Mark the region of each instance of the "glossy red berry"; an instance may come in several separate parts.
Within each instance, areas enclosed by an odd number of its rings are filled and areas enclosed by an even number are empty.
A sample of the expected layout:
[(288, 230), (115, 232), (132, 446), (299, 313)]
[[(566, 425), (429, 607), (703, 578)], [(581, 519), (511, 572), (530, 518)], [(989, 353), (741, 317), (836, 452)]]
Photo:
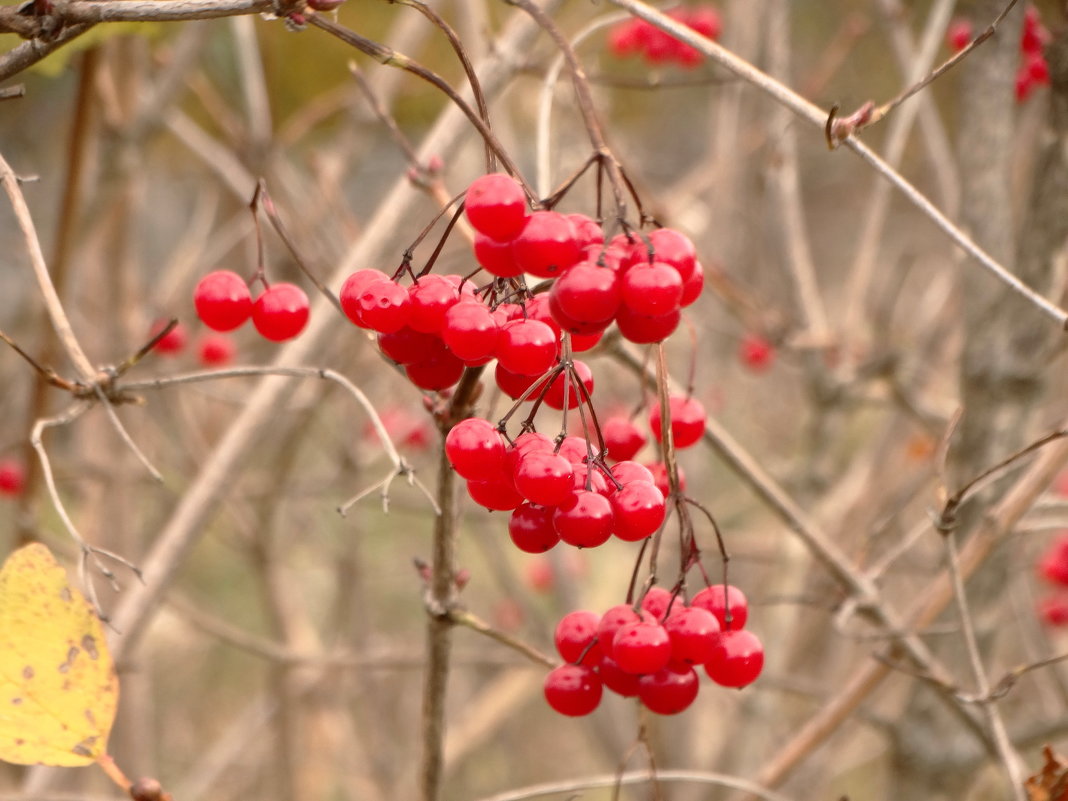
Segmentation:
[(722, 629), (715, 616), (706, 609), (692, 606), (686, 607), (679, 604), (677, 609), (673, 607), (671, 614), (664, 623), (672, 642), (672, 661), (692, 664), (704, 664), (712, 658), (716, 644), (714, 636)]
[(536, 376), (544, 373), (555, 363), (558, 340), (554, 331), (546, 323), (531, 319), (519, 319), (507, 323), (501, 327), (497, 340), (497, 357), (500, 365), (507, 371), (522, 375)]
[(501, 242), (514, 239), (524, 228), (527, 218), (526, 197), (520, 185), (510, 176), (500, 173), (492, 173), (477, 178), (468, 188), (465, 198), (465, 213), (472, 227), (484, 235)]
[(714, 584), (698, 592), (691, 601), (691, 606), (705, 609), (713, 614), (722, 629), (742, 629), (746, 625), (748, 614), (748, 603), (745, 595), (738, 587), (728, 584), (725, 591), (723, 584)]
[(25, 470), (21, 462), (14, 459), (9, 458), (0, 460), (0, 496), (14, 497), (21, 494), (25, 485)]
[(554, 508), (524, 502), (513, 510), (509, 522), (509, 534), (515, 546), (525, 553), (542, 553), (551, 549), (559, 542), (560, 538), (553, 525)]
[(500, 475), (505, 465), (505, 443), (501, 435), (493, 424), (484, 419), (475, 417), (460, 421), (452, 427), (445, 439), (445, 452), (450, 463), (461, 477), (471, 480), (488, 480)]
[(469, 495), (477, 504), (491, 510), (502, 511), (512, 511), (523, 503), (524, 499), (516, 490), (513, 482), (503, 474), (486, 481), (467, 481), (467, 487)]
[(680, 300), (680, 306), (684, 308), (690, 306), (699, 298), (704, 286), (704, 268), (700, 262), (696, 262), (694, 270), (690, 277), (684, 281), (683, 286), (682, 296)]
[(750, 631), (741, 629), (723, 631), (716, 635), (716, 643), (713, 656), (705, 665), (706, 672), (713, 681), (722, 686), (740, 688), (752, 683), (762, 671), (764, 660), (764, 649), (758, 637)]
[[(669, 399), (670, 426), (675, 447), (680, 449), (691, 447), (699, 441), (704, 433), (706, 424), (706, 412), (701, 402), (691, 396), (673, 395)], [(658, 401), (651, 408), (649, 414), (649, 426), (655, 438), (659, 441), (662, 433), (661, 422), (661, 406)]]
[(272, 285), (261, 293), (254, 303), (252, 310), (252, 318), (255, 328), (264, 338), (275, 342), (279, 342), (294, 338), (304, 329), (309, 317), (309, 299), (302, 289), (294, 284), (280, 282)]
[(684, 284), (693, 274), (697, 263), (695, 247), (689, 237), (674, 229), (668, 228), (662, 228), (651, 231), (647, 236), (654, 251), (656, 261), (669, 265), (677, 271)]
[(611, 471), (613, 477), (619, 484), (624, 485), (631, 483), (633, 481), (643, 481), (649, 483), (653, 483), (654, 477), (651, 471), (643, 465), (637, 462), (626, 460), (618, 463), (612, 466)]
[(972, 38), (972, 25), (969, 20), (962, 18), (956, 18), (949, 23), (946, 32), (946, 41), (948, 48), (954, 52), (958, 52), (964, 49), (970, 42)]
[(555, 506), (567, 500), (572, 494), (573, 469), (567, 459), (549, 451), (539, 451), (525, 453), (518, 459), (513, 476), (516, 490), (525, 498), (531, 502), (546, 506)]
[(445, 316), (449, 308), (460, 300), (460, 294), (456, 285), (445, 276), (436, 274), (421, 276), (409, 289), (409, 315), (408, 326), (415, 330), (427, 333), (440, 334), (444, 324)]
[(635, 697), (638, 693), (640, 676), (622, 671), (611, 656), (605, 654), (597, 670), (605, 687), (623, 697)]
[(553, 514), (553, 525), (561, 540), (576, 547), (596, 547), (603, 544), (611, 537), (613, 528), (613, 513), (610, 500), (595, 491), (582, 489), (574, 492), (557, 506)]
[(407, 326), (395, 332), (378, 334), (378, 345), (383, 354), (399, 364), (406, 365), (443, 355), (447, 352), (444, 343), (441, 338), (432, 334), (416, 331)]
[[(612, 607), (603, 614), (598, 625), (598, 638), (602, 643), (611, 644), (617, 631), (624, 626), (641, 621), (643, 617), (628, 604), (621, 604)], [(611, 648), (603, 648), (607, 653)]]
[(473, 251), (476, 259), (483, 269), (496, 277), (515, 277), (522, 274), (522, 270), (514, 261), (510, 242), (499, 242), (483, 234), (476, 232), (473, 244)]
[(572, 222), (563, 214), (552, 211), (536, 211), (530, 215), (522, 231), (512, 242), (513, 259), (522, 271), (541, 278), (552, 278), (562, 274), (578, 262), (582, 255)]
[(199, 281), (194, 291), (194, 303), (198, 316), (204, 324), (216, 331), (230, 331), (244, 324), (252, 314), (252, 302), (248, 287), (244, 279), (232, 271), (222, 270), (209, 273)]
[(442, 330), (442, 338), (450, 351), (459, 358), (468, 361), (491, 357), (495, 354), (499, 329), (499, 325), (491, 310), (478, 300), (463, 300), (450, 307), (446, 313)]
[(638, 696), (644, 706), (655, 713), (663, 715), (677, 714), (690, 706), (697, 697), (699, 690), (699, 678), (691, 666), (670, 664), (657, 672), (641, 676), (638, 681)]
[(663, 494), (650, 482), (632, 481), (610, 496), (614, 517), (614, 533), (619, 539), (630, 542), (638, 541), (652, 534), (659, 528), (665, 517), (666, 507)]
[(596, 667), (602, 660), (602, 649), (596, 636), (600, 616), (590, 611), (581, 610), (568, 613), (557, 624), (554, 635), (554, 642), (558, 652), (566, 663), (579, 664), (589, 667)]
[(1041, 557), (1038, 563), (1038, 571), (1041, 576), (1052, 583), (1068, 586), (1068, 534), (1063, 533), (1051, 543)]
[(620, 416), (611, 416), (601, 426), (601, 431), (609, 458), (618, 461), (629, 460), (633, 458), (647, 442), (647, 437), (630, 418)]
[(544, 694), (549, 705), (558, 713), (574, 717), (587, 715), (595, 710), (599, 704), (603, 694), (603, 687), (600, 677), (593, 669), (576, 665), (563, 665), (551, 671), (547, 676), (544, 683)]
[(359, 315), (364, 327), (369, 328), (381, 333), (393, 333), (406, 326), (409, 318), (409, 293), (405, 288), (390, 280), (372, 281), (363, 288), (358, 297)]
[(362, 309), (360, 303), (360, 297), (364, 288), (377, 281), (386, 281), (390, 280), (386, 274), (376, 269), (360, 269), (347, 277), (339, 292), (339, 301), (346, 316), (356, 325), (364, 328), (369, 327), (362, 321)]
[(644, 674), (653, 673), (666, 667), (671, 657), (671, 644), (669, 635), (660, 623), (652, 620), (645, 620), (621, 626), (616, 632), (612, 641), (611, 655), (622, 671), (634, 674)]
[(677, 309), (666, 314), (658, 315), (646, 315), (635, 312), (626, 305), (622, 305), (616, 317), (616, 322), (622, 336), (629, 341), (638, 344), (649, 344), (663, 341), (675, 331), (681, 319), (681, 312)]
[(660, 586), (653, 586), (646, 593), (641, 602), (641, 609), (657, 620), (662, 621), (668, 611), (669, 605), (674, 610), (675, 606), (682, 607), (682, 601), (677, 599), (673, 600), (672, 592)]
[(683, 286), (683, 281), (677, 269), (665, 263), (657, 261), (650, 264), (639, 264), (627, 271), (620, 280), (622, 303), (635, 315), (655, 316), (665, 315), (676, 311), (680, 308)]
[[(555, 307), (565, 316), (565, 320), (580, 323), (607, 323), (614, 318), (622, 301), (622, 295), (618, 274), (612, 269), (585, 261), (577, 264), (557, 279), (549, 293)], [(559, 324), (564, 328), (564, 323), (558, 320)]]
[(405, 372), (409, 380), (416, 386), (422, 389), (438, 391), (451, 387), (459, 381), (465, 368), (465, 363), (447, 351), (443, 350), (436, 355), (405, 365)]
[(198, 361), (205, 366), (222, 366), (232, 362), (236, 354), (236, 346), (230, 338), (220, 335), (206, 335), (200, 339), (198, 346)]
[[(666, 465), (662, 462), (653, 462), (646, 465), (653, 476), (653, 483), (665, 497), (669, 496), (671, 491), (667, 473)], [(676, 465), (680, 492), (685, 494), (686, 488), (686, 475), (684, 470), (681, 465)]]

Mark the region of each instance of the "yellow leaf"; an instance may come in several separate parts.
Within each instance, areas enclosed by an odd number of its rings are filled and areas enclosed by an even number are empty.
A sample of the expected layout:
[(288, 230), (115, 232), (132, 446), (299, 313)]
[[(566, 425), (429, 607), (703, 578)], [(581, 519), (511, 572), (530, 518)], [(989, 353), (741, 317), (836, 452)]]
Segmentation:
[(118, 698), (118, 682), (99, 618), (83, 596), (69, 585), (66, 573), (46, 547), (35, 542), (11, 554), (0, 570), (0, 759), (12, 763), (63, 766), (89, 765), (106, 752), (107, 738), (114, 719)]

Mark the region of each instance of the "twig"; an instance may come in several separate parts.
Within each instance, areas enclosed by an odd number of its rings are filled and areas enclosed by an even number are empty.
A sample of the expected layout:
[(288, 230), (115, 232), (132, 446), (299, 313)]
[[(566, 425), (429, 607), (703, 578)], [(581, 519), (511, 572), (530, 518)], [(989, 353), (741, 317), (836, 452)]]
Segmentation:
[(622, 785), (644, 784), (652, 781), (688, 783), (721, 786), (745, 792), (770, 801), (790, 801), (787, 797), (764, 787), (757, 783), (726, 774), (698, 771), (674, 770), (662, 770), (654, 774), (647, 771), (634, 771), (618, 775), (601, 775), (534, 785), (482, 798), (478, 801), (521, 801), (542, 796), (570, 793), (572, 798), (578, 791), (610, 787), (618, 783)]
[(480, 633), (518, 652), (534, 662), (551, 669), (559, 666), (559, 661), (553, 659), (534, 647), (494, 628), (480, 618), (467, 611), (461, 610), (452, 610), (449, 614), (451, 620), (454, 624), (464, 626)]
[[(23, 42), (0, 56), (0, 81), (6, 80), (28, 68), (84, 33), (94, 26), (91, 23), (66, 26), (49, 40), (33, 39)], [(13, 11), (18, 7), (13, 5), (4, 7)]]
[(164, 478), (134, 441), (120, 419), (112, 404), (108, 399), (99, 383), (94, 383), (93, 388), (113, 425), (122, 440), (149, 473), (156, 482), (163, 484)]
[[(841, 142), (893, 185), (945, 234), (999, 280), (1063, 327), (1068, 323), (1068, 312), (1031, 289), (979, 246), (908, 181), (859, 140), (849, 135)], [(623, 8), (699, 51), (784, 105), (802, 119), (823, 131), (828, 120), (826, 113), (788, 88), (721, 46), (639, 0), (610, 0), (613, 4)]]

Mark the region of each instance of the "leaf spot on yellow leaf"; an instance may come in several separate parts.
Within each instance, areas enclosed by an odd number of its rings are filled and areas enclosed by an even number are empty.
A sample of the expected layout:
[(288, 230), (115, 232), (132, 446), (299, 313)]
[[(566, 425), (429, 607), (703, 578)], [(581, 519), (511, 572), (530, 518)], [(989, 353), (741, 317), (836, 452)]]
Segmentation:
[(71, 646), (68, 651), (66, 661), (59, 666), (58, 669), (60, 673), (68, 673), (73, 665), (75, 659), (81, 651), (75, 646)]
[(60, 598), (65, 602), (69, 603), (73, 600), (73, 596), (69, 588), (70, 587), (63, 587), (60, 593)]
[(97, 738), (95, 737), (90, 737), (82, 742), (74, 746), (72, 750), (73, 753), (80, 756), (91, 757), (93, 756), (93, 752), (92, 748)]
[(87, 634), (83, 636), (81, 641), (82, 647), (92, 660), (97, 660), (99, 656), (99, 653), (96, 647), (96, 641), (91, 635)]
[(32, 666), (27, 665), (23, 666), (22, 675), (25, 680), (29, 681), (33, 679), (35, 674)]

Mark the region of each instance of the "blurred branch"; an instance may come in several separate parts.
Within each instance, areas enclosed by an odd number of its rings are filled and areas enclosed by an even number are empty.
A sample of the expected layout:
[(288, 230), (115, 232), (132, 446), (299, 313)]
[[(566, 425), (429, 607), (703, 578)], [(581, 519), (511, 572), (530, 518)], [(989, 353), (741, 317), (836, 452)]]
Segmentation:
[(739, 790), (770, 801), (790, 801), (787, 797), (747, 780), (730, 775), (710, 772), (679, 770), (661, 770), (656, 772), (640, 771), (627, 772), (621, 775), (601, 775), (534, 785), (485, 797), (478, 801), (521, 801), (546, 795), (569, 794), (573, 797), (583, 790), (606, 788), (621, 785), (647, 784), (655, 781), (669, 783), (689, 783), (703, 785), (714, 785)]

